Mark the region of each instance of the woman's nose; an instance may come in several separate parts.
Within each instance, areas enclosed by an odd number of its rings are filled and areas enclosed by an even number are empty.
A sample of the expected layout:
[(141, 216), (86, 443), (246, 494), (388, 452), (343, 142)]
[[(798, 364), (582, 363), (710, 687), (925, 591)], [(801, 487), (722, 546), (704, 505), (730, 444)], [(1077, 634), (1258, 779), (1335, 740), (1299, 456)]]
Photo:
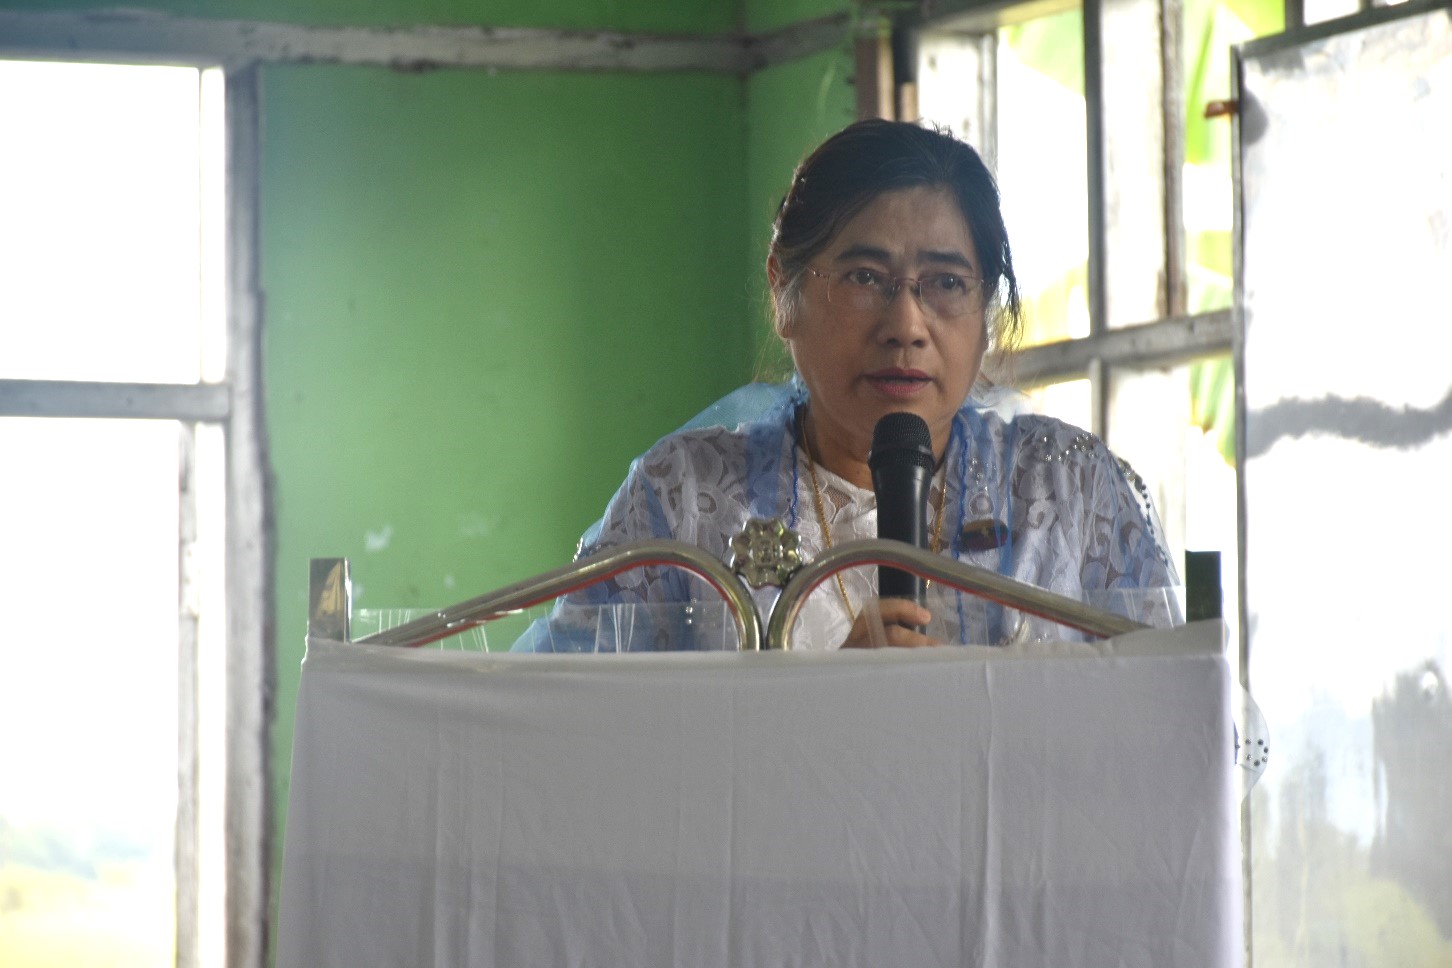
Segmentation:
[(910, 285), (903, 284), (882, 309), (877, 331), (878, 339), (890, 345), (925, 345), (929, 335), (925, 310)]

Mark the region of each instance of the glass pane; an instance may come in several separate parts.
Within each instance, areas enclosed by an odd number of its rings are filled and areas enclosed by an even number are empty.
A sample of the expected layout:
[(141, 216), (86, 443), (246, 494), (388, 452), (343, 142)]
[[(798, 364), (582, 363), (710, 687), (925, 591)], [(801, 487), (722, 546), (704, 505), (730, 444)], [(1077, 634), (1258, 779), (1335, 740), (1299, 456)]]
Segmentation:
[(173, 963), (176, 903), (173, 852), (178, 782), (178, 425), (170, 422), (63, 420), (0, 418), (0, 453), (6, 454), (8, 472), (0, 476), (0, 598), (6, 631), (0, 639), (0, 736), (0, 896), (0, 964), (13, 968), (74, 964), (154, 967)]
[(1223, 614), (1233, 626), (1237, 612), (1237, 498), (1234, 462), (1234, 385), (1228, 356), (1202, 362), (1160, 369), (1117, 368), (1111, 371), (1107, 445), (1143, 478), (1154, 501), (1174, 564), (1183, 582), (1185, 550), (1220, 552)]
[(200, 380), (219, 384), (226, 379), (227, 351), (226, 217), (226, 138), (225, 75), (221, 69), (211, 68), (200, 71), (200, 102), (199, 139), (200, 145), (198, 258), (201, 272), (199, 309), (201, 364)]
[(1026, 308), (1025, 346), (1089, 335), (1086, 289), (1088, 248), (1086, 142), (1082, 60), (1082, 14), (1074, 9), (1000, 29), (997, 66), (998, 172), (1004, 212)]
[(1157, 0), (1104, 0), (1101, 6), (1103, 49), (1102, 79), (1105, 134), (1105, 286), (1106, 326), (1113, 328), (1153, 321), (1166, 314), (1163, 281), (1166, 262), (1165, 228), (1163, 87), (1161, 3)]
[(1307, 25), (1320, 23), (1326, 21), (1355, 14), (1361, 9), (1360, 0), (1304, 0), (1304, 20)]
[[(1452, 374), (1447, 365), (1446, 267), (1452, 263), (1452, 154), (1447, 145), (1452, 106), (1452, 25), (1444, 9), (1245, 58), (1242, 75), (1258, 136), (1243, 142), (1246, 604), (1250, 685), (1269, 725), (1274, 754), (1251, 798), (1255, 966), (1306, 965), (1452, 965), (1452, 691), (1452, 627), (1445, 606), (1452, 525), (1445, 498), (1452, 461)], [(1374, 240), (1377, 263), (1395, 268), (1396, 285), (1327, 283), (1353, 257), (1347, 240)], [(1374, 203), (1338, 206), (1328, 219), (1326, 200), (1372, 187)]]
[(944, 31), (923, 33), (918, 40), (917, 79), (918, 112), (921, 119), (949, 130), (956, 136), (974, 146), (990, 168), (996, 166), (992, 135), (986, 122), (984, 107), (986, 61), (992, 62), (996, 37), (992, 34)]
[(1086, 378), (1029, 388), (1024, 391), (1033, 403), (1032, 410), (1067, 422), (1080, 428), (1087, 429), (1093, 425), (1093, 394), (1091, 381)]
[(1233, 196), (1231, 177), (1231, 121), (1228, 117), (1205, 118), (1206, 104), (1231, 97), (1230, 46), (1281, 31), (1284, 23), (1284, 0), (1186, 0), (1184, 7), (1184, 49), (1185, 158), (1182, 183), (1182, 199), (1187, 282), (1186, 307), (1191, 314), (1228, 308), (1232, 302), (1232, 252)]
[(197, 963), (202, 966), (223, 966), (226, 962), (226, 847), (227, 705), (226, 701), (227, 621), (225, 588), (226, 570), (226, 435), (220, 424), (196, 425), (195, 484), (197, 531), (191, 550), (193, 592), (198, 609), (197, 624), (197, 897), (178, 899), (178, 905), (191, 905), (197, 916)]
[(195, 383), (201, 373), (201, 329), (198, 324), (203, 266), (197, 250), (201, 220), (200, 155), (202, 149), (199, 72), (193, 68), (0, 61), (0, 198), (0, 378)]

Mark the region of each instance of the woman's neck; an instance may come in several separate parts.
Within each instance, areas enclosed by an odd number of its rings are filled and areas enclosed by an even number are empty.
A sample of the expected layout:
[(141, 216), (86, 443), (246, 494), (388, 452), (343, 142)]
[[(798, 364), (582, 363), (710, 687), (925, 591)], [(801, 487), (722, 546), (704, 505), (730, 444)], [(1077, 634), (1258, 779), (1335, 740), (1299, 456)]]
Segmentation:
[(869, 491), (873, 489), (873, 484), (867, 449), (859, 449), (829, 433), (825, 433), (814, 419), (810, 404), (797, 412), (798, 436), (805, 452), (816, 464), (850, 483)]
[[(875, 490), (869, 463), (870, 442), (856, 447), (852, 441), (838, 438), (829, 432), (824, 433), (813, 419), (811, 407), (807, 405), (798, 411), (797, 422), (798, 436), (806, 452), (815, 463), (852, 484), (869, 491)], [(941, 466), (947, 442), (945, 435), (941, 441), (936, 436), (933, 441), (935, 465)]]

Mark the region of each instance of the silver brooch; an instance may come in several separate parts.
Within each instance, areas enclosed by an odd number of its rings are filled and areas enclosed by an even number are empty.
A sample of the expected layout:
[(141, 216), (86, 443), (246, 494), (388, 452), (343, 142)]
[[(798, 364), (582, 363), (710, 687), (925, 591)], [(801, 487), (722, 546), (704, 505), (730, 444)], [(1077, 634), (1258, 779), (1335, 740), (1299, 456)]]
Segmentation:
[(732, 558), (730, 568), (751, 587), (758, 588), (768, 585), (783, 586), (804, 564), (801, 551), (801, 535), (787, 528), (779, 519), (762, 519), (754, 518), (747, 521), (742, 531), (730, 539)]

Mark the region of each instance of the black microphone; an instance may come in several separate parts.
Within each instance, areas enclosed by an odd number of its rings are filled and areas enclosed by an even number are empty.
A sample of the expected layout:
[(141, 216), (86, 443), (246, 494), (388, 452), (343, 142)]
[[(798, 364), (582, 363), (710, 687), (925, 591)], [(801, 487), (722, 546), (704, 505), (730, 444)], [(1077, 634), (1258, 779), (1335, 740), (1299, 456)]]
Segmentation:
[[(935, 464), (928, 427), (921, 417), (912, 413), (901, 412), (884, 415), (875, 426), (869, 461), (877, 503), (878, 538), (899, 540), (918, 547), (927, 547), (926, 510), (931, 479)], [(924, 582), (918, 576), (898, 569), (883, 567), (879, 569), (879, 596), (885, 598), (894, 597), (909, 598), (921, 607), (924, 597)]]

